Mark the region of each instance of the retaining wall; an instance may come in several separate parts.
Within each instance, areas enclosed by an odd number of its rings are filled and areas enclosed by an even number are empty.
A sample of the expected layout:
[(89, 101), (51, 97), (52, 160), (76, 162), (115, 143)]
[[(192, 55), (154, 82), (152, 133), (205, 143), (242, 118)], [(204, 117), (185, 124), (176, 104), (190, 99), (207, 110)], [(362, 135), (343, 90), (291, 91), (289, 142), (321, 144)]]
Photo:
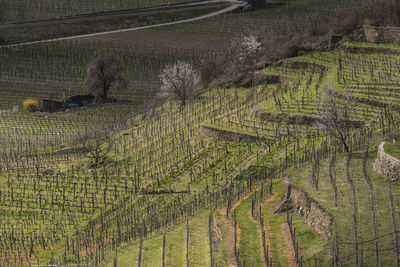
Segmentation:
[(212, 138), (216, 140), (221, 140), (225, 141), (247, 143), (260, 142), (267, 141), (268, 139), (260, 137), (230, 131), (226, 130), (223, 130), (206, 126), (201, 125), (200, 128), (200, 133), (202, 136)]
[(385, 152), (384, 147), (385, 142), (382, 142), (379, 146), (378, 148), (377, 157), (374, 164), (373, 168), (375, 172), (382, 176), (387, 177), (390, 175), (392, 181), (400, 181), (400, 160), (390, 155)]
[(279, 207), (275, 211), (275, 213), (285, 212), (288, 211), (301, 217), (310, 228), (319, 236), (325, 240), (329, 240), (332, 236), (332, 226), (334, 217), (321, 206), (317, 201), (310, 197), (308, 193), (302, 189), (294, 185), (289, 184), (287, 188), (287, 192), (282, 198), (279, 203)]
[(367, 41), (373, 43), (385, 43), (400, 44), (400, 28), (388, 27), (378, 27), (364, 26), (364, 34)]

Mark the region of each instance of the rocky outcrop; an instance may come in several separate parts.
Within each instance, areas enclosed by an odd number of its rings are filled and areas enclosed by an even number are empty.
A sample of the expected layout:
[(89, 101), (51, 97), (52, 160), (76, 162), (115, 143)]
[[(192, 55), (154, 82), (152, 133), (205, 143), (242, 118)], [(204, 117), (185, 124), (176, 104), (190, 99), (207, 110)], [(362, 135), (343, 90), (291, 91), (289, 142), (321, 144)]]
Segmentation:
[(200, 128), (200, 134), (205, 137), (211, 138), (216, 140), (220, 140), (232, 142), (244, 143), (248, 143), (261, 142), (268, 141), (268, 139), (260, 137), (229, 131), (210, 127), (201, 125)]
[(373, 43), (387, 43), (400, 44), (400, 28), (388, 27), (378, 27), (364, 26), (364, 34), (367, 41)]
[(294, 185), (289, 184), (286, 193), (279, 202), (278, 207), (275, 211), (275, 213), (287, 212), (300, 216), (311, 229), (319, 236), (325, 240), (329, 240), (332, 236), (332, 226), (334, 217), (320, 205), (317, 201), (310, 197), (308, 193), (302, 189)]
[(390, 155), (385, 152), (384, 147), (385, 142), (382, 142), (379, 146), (378, 148), (377, 157), (374, 164), (373, 168), (375, 172), (382, 176), (386, 177), (390, 177), (392, 181), (400, 181), (400, 160)]

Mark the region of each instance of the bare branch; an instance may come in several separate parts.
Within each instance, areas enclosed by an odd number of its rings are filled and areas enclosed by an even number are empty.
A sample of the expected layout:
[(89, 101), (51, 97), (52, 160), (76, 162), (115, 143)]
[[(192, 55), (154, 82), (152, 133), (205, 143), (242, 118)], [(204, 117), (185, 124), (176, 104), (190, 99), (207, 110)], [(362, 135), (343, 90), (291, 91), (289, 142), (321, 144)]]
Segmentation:
[(95, 96), (97, 100), (105, 100), (110, 89), (114, 88), (118, 90), (125, 89), (127, 86), (127, 81), (122, 77), (123, 66), (123, 62), (119, 57), (114, 54), (98, 54), (90, 63), (87, 69), (87, 73), (86, 84), (88, 86), (89, 92)]

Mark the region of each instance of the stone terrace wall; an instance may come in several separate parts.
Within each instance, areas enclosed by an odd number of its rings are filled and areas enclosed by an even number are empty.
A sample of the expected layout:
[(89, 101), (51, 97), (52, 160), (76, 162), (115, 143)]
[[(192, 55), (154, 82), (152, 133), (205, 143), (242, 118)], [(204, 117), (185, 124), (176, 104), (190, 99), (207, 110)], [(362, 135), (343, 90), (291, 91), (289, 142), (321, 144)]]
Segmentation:
[(328, 212), (315, 200), (309, 196), (307, 192), (300, 188), (294, 185), (289, 184), (285, 196), (280, 200), (279, 207), (275, 211), (275, 213), (283, 212), (288, 211), (301, 217), (310, 228), (319, 236), (325, 240), (329, 240), (332, 236), (332, 226), (334, 217)]
[(250, 143), (255, 142), (260, 142), (267, 141), (268, 139), (250, 135), (224, 130), (219, 129), (205, 126), (201, 125), (200, 128), (200, 134), (203, 136), (215, 139), (216, 140), (220, 140), (234, 142)]
[(378, 27), (364, 26), (364, 34), (367, 41), (373, 43), (385, 43), (400, 44), (400, 28), (388, 27)]
[(378, 148), (377, 157), (374, 164), (373, 168), (375, 172), (382, 176), (386, 177), (390, 174), (392, 182), (393, 181), (400, 181), (400, 160), (384, 152), (384, 146), (385, 142), (382, 142), (379, 146)]

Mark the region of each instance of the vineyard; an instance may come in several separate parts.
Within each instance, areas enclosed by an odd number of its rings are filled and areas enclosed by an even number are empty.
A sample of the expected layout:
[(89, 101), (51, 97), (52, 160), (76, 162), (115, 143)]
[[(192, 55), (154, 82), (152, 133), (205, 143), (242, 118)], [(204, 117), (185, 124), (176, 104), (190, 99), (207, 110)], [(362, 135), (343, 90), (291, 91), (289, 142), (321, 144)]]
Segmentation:
[(175, 3), (182, 1), (160, 0), (136, 0), (100, 1), (96, 0), (84, 1), (72, 1), (60, 0), (56, 1), (40, 0), (31, 1), (28, 3), (24, 1), (10, 1), (2, 0), (0, 3), (2, 7), (2, 10), (0, 14), (0, 23), (3, 24), (23, 22), (30, 21), (47, 19), (73, 15), (77, 15), (98, 12), (112, 11), (126, 9), (142, 8), (152, 6), (156, 6)]
[[(110, 257), (114, 260), (141, 257), (144, 264), (150, 266), (162, 260), (161, 253), (146, 255), (146, 251), (165, 251), (165, 262), (185, 261), (185, 253), (178, 254), (173, 252), (185, 239), (189, 248), (188, 260), (203, 266), (202, 260), (223, 264), (231, 259), (232, 250), (228, 232), (222, 235), (222, 241), (212, 239), (214, 231), (230, 231), (236, 227), (236, 239), (233, 259), (239, 262), (260, 266), (266, 263), (262, 247), (263, 242), (269, 244), (267, 258), (275, 265), (285, 266), (292, 259), (285, 252), (290, 245), (279, 229), (286, 223), (287, 214), (273, 215), (273, 207), (285, 192), (284, 181), (300, 186), (325, 207), (335, 218), (333, 237), (327, 242), (307, 227), (300, 217), (289, 217), (290, 227), (296, 228), (295, 255), (305, 263), (337, 261), (350, 264), (356, 259), (373, 263), (376, 257), (386, 265), (396, 258), (395, 250), (389, 250), (395, 234), (389, 208), (391, 204), (397, 209), (397, 185), (392, 185), (393, 202), (389, 194), (375, 195), (374, 206), (380, 221), (372, 221), (368, 183), (373, 187), (373, 192), (388, 192), (390, 184), (372, 171), (378, 141), (395, 132), (396, 108), (399, 104), (396, 97), (399, 56), (394, 53), (371, 53), (361, 61), (356, 49), (357, 44), (345, 44), (340, 48), (331, 52), (317, 52), (296, 58), (288, 59), (260, 71), (267, 77), (280, 77), (279, 81), (249, 88), (223, 89), (210, 90), (194, 103), (184, 108), (168, 103), (147, 112), (130, 116), (117, 126), (111, 113), (102, 121), (90, 119), (90, 112), (95, 116), (121, 107), (106, 107), (61, 114), (54, 118), (33, 116), (25, 114), (2, 113), (2, 130), (5, 137), (4, 144), (16, 143), (3, 152), (2, 161), (2, 239), (2, 264), (32, 264), (39, 262), (66, 264), (75, 262), (95, 264)], [(340, 95), (345, 85), (351, 89), (351, 96), (356, 99), (359, 112), (351, 115), (353, 120), (365, 123), (363, 130), (354, 129), (352, 143), (353, 155), (347, 157), (350, 178), (346, 178), (346, 156), (343, 147), (311, 124), (279, 121), (285, 115), (312, 118), (318, 115), (319, 107), (316, 101), (326, 85), (334, 86)], [(114, 143), (107, 168), (91, 169), (86, 167), (79, 143), (74, 144), (72, 136), (96, 127), (110, 125), (107, 130), (113, 134)], [(348, 215), (352, 210), (349, 183), (355, 191), (358, 215), (356, 229), (361, 245), (353, 251), (353, 230)], [(135, 241), (127, 253), (119, 256), (117, 247)], [(179, 236), (175, 227), (184, 227), (187, 222), (188, 236)], [(331, 182), (327, 176), (332, 172), (335, 178), (336, 206)], [(369, 144), (370, 153), (365, 152), (365, 165), (361, 164), (362, 152)], [(242, 139), (256, 142), (231, 142), (238, 133)], [(212, 222), (214, 226), (207, 230), (201, 220)], [(318, 172), (311, 183), (309, 177), (317, 168)], [(64, 150), (56, 147), (61, 143), (69, 144)], [(69, 122), (74, 121), (75, 133), (71, 132)], [(372, 82), (380, 89), (367, 89)], [(374, 75), (369, 72), (369, 65), (374, 66)], [(377, 224), (377, 237), (371, 229)], [(213, 241), (214, 247), (210, 249), (209, 236)], [(378, 237), (377, 252), (373, 241)], [(260, 229), (266, 229), (264, 235), (260, 235)]]
[[(264, 64), (246, 86), (210, 88), (185, 106), (171, 100), (160, 102), (157, 97), (161, 85), (160, 74), (167, 66), (181, 59), (199, 69), (205, 60), (222, 55), (236, 34), (261, 28), (264, 39), (277, 33), (311, 31), (319, 26), (303, 17), (317, 11), (325, 15), (339, 6), (338, 1), (304, 1), (273, 3), (272, 8), (247, 12), (234, 12), (201, 21), (149, 30), (0, 49), (0, 266), (310, 266), (398, 266), (400, 262), (399, 234), (400, 196), (398, 171), (383, 161), (391, 156), (400, 160), (400, 97), (400, 44), (373, 44), (350, 38), (316, 51), (300, 52), (298, 56)], [(123, 75), (129, 84), (122, 90), (110, 91), (110, 102), (54, 112), (13, 112), (12, 108), (28, 98), (56, 100), (88, 92), (85, 83), (88, 63), (100, 52), (116, 53), (124, 63)], [(6, 1), (7, 10), (1, 17), (5, 23), (43, 19), (65, 15), (167, 4), (175, 1), (37, 1)], [(324, 125), (326, 110), (324, 102), (328, 96), (351, 106), (347, 118), (332, 121), (348, 127), (348, 139), (335, 138)], [(101, 142), (97, 149), (108, 152), (100, 164), (91, 157), (88, 136), (96, 136)], [(352, 7), (354, 1), (345, 4)]]

